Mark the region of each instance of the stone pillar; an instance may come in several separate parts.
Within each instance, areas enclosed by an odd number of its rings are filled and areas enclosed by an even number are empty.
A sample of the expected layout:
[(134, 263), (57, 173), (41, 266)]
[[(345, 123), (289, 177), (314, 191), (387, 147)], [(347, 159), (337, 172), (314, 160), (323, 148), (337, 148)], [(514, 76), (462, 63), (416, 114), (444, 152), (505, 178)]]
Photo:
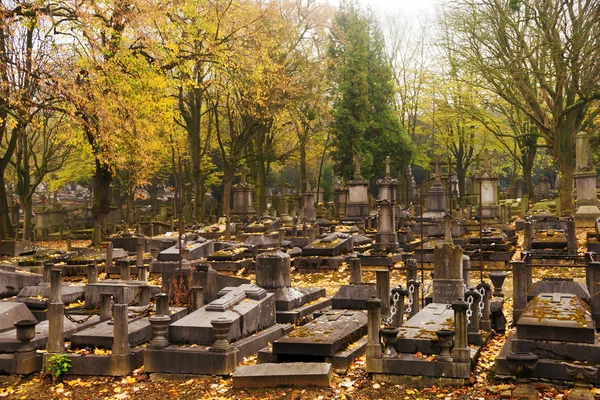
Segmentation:
[(143, 240), (139, 239), (138, 240), (136, 247), (136, 266), (139, 267), (139, 266), (143, 266), (144, 262), (143, 258), (145, 245)]
[(48, 353), (64, 353), (64, 304), (61, 298), (61, 279), (62, 271), (54, 268), (51, 272), (50, 301), (47, 312), (49, 324), (48, 329), (48, 339), (46, 349)]
[(417, 259), (412, 259), (412, 258), (406, 260), (406, 269), (407, 267), (406, 278), (407, 282), (411, 280), (418, 280), (417, 263)]
[(481, 344), (480, 329), (480, 320), (478, 307), (481, 297), (480, 293), (472, 288), (470, 288), (465, 294), (465, 299), (470, 308), (472, 313), (468, 321), (468, 325), (467, 329), (468, 335), (468, 342), (474, 344), (479, 345)]
[(112, 242), (107, 245), (106, 252), (105, 271), (103, 272), (109, 273), (109, 269), (112, 268), (113, 264), (113, 246)]
[(468, 286), (466, 287), (470, 287), (470, 268), (471, 266), (470, 261), (470, 257), (467, 255), (463, 254), (462, 258), (463, 262), (463, 275), (464, 283)]
[(129, 261), (127, 260), (118, 260), (117, 263), (119, 265), (120, 269), (120, 280), (124, 281), (128, 281), (130, 278), (130, 268)]
[(72, 240), (70, 236), (66, 239), (66, 250), (67, 252), (71, 252), (72, 250)]
[(533, 282), (533, 276), (532, 272), (533, 270), (532, 265), (533, 267), (532, 260), (532, 254), (529, 252), (524, 252), (522, 253), (523, 255), (525, 260), (526, 266), (526, 275), (527, 279), (526, 281), (526, 285), (528, 289), (532, 286)]
[(589, 273), (588, 273), (590, 284), (589, 288), (589, 292), (591, 296), (590, 303), (592, 311), (592, 316), (596, 325), (596, 326), (600, 326), (600, 262), (596, 261), (588, 262), (588, 267)]
[(516, 325), (524, 307), (527, 305), (527, 292), (528, 288), (527, 283), (527, 268), (524, 261), (512, 261), (513, 283), (513, 297), (514, 301), (513, 306), (513, 324)]
[(405, 298), (408, 292), (400, 286), (399, 286), (391, 290), (392, 302), (397, 293), (398, 299), (395, 304), (396, 308), (396, 312), (392, 319), (392, 327), (396, 328), (402, 326), (404, 321), (404, 312)]
[(50, 286), (51, 276), (51, 272), (55, 264), (51, 263), (44, 263), (43, 266), (43, 272), (42, 285)]
[(381, 313), (384, 318), (388, 317), (390, 309), (390, 274), (389, 270), (376, 270), (376, 292), (378, 297), (381, 301)]
[(524, 224), (524, 238), (523, 249), (526, 251), (530, 251), (532, 250), (533, 230), (533, 225), (531, 221), (525, 221)]
[(350, 271), (350, 284), (358, 284), (362, 283), (361, 262), (360, 258), (354, 257), (349, 259)]
[(192, 289), (192, 300), (193, 298), (192, 306), (192, 310), (195, 311), (203, 307), (204, 305), (204, 288), (201, 286), (193, 286)]
[(491, 325), (490, 314), (491, 316), (490, 308), (491, 290), (491, 286), (486, 282), (481, 282), (476, 286), (479, 291), (482, 287), (485, 291), (483, 299), (483, 305), (482, 316), (480, 320), (480, 328), (487, 332), (491, 332)]
[(451, 304), (454, 311), (455, 339), (455, 346), (452, 352), (452, 362), (466, 363), (470, 362), (470, 352), (468, 344), (467, 321), (466, 314), (468, 307), (467, 303), (460, 299)]
[(140, 286), (140, 292), (138, 300), (138, 306), (146, 306), (150, 303), (151, 295), (150, 286), (146, 284)]
[(112, 355), (117, 356), (125, 356), (130, 354), (131, 352), (129, 344), (128, 319), (128, 308), (127, 304), (116, 304), (113, 306), (114, 332), (114, 337), (112, 349)]
[(417, 280), (410, 280), (408, 283), (409, 296), (412, 298), (412, 305), (408, 317), (409, 319), (418, 313), (420, 309), (419, 294), (420, 282)]
[(169, 302), (168, 295), (165, 293), (160, 293), (156, 295), (156, 314), (159, 315), (168, 315), (170, 314), (168, 300)]
[(142, 282), (147, 282), (148, 278), (148, 267), (144, 265), (140, 265), (142, 266), (138, 266), (138, 280)]
[(591, 294), (592, 280), (592, 272), (590, 267), (590, 263), (593, 262), (596, 258), (596, 253), (594, 252), (586, 252), (584, 256), (586, 265), (585, 269), (586, 277), (586, 284)]
[(88, 284), (93, 284), (98, 282), (98, 269), (96, 265), (97, 264), (93, 264), (89, 263), (91, 264), (87, 264), (87, 278)]
[(281, 227), (278, 231), (278, 240), (279, 246), (281, 249), (282, 244), (285, 239), (285, 230), (282, 228)]
[(112, 313), (111, 309), (112, 305), (112, 295), (110, 294), (101, 294), (100, 297), (100, 313), (99, 317), (101, 322), (108, 320), (111, 318), (111, 313)]
[(368, 314), (368, 342), (366, 349), (367, 363), (369, 358), (381, 358), (382, 352), (380, 337), (381, 317), (381, 309), (382, 301), (372, 296), (366, 303)]
[(568, 250), (568, 254), (569, 256), (573, 256), (577, 255), (577, 242), (575, 225), (575, 221), (571, 218), (570, 217), (567, 221), (567, 232)]

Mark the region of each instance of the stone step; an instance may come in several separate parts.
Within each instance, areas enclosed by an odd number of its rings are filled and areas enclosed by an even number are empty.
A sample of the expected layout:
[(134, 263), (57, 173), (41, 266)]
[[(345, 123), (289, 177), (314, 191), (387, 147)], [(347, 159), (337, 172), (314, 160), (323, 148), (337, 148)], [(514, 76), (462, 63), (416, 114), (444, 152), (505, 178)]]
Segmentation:
[(331, 364), (327, 363), (265, 363), (238, 367), (233, 375), (233, 387), (240, 388), (278, 387), (281, 386), (322, 386), (327, 387), (331, 384), (333, 373)]

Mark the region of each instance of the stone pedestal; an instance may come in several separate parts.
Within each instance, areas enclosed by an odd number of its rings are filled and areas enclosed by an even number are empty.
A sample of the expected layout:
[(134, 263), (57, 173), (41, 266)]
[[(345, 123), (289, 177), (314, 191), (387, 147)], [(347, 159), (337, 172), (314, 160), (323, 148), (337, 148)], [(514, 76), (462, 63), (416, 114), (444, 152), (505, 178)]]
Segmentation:
[(243, 220), (247, 220), (257, 215), (256, 214), (256, 210), (253, 205), (253, 186), (246, 182), (245, 174), (243, 171), (241, 182), (233, 187), (233, 207), (230, 214), (238, 217)]

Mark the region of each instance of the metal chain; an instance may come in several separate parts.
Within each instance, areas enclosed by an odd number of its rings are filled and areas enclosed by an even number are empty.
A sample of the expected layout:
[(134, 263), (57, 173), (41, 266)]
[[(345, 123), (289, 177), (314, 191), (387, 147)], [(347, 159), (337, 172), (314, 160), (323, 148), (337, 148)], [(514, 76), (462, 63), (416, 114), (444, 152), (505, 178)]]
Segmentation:
[(482, 286), (479, 290), (480, 295), (481, 295), (479, 304), (478, 305), (478, 310), (479, 318), (481, 319), (483, 315), (484, 304), (485, 288), (483, 287)]
[(467, 319), (467, 325), (470, 324), (470, 319), (473, 314), (472, 307), (474, 300), (473, 296), (468, 296), (467, 299), (468, 308), (466, 313)]
[(412, 310), (414, 289), (414, 285), (409, 285), (408, 290), (408, 306), (406, 310), (406, 312), (410, 314)]
[(138, 288), (138, 289), (133, 299), (129, 304), (128, 302), (128, 306), (132, 306), (137, 301), (139, 296), (141, 292), (141, 288)]
[(66, 313), (64, 315), (68, 320), (76, 324), (82, 324), (86, 322), (92, 318), (95, 314), (96, 311), (99, 311), (99, 303), (98, 301), (96, 308), (92, 309), (87, 316), (81, 319), (76, 319), (74, 318), (70, 315)]
[(386, 318), (382, 316), (382, 321), (386, 326), (390, 326), (393, 318), (397, 312), (397, 307), (400, 296), (398, 292), (395, 292), (392, 297), (393, 302), (392, 303), (389, 314)]

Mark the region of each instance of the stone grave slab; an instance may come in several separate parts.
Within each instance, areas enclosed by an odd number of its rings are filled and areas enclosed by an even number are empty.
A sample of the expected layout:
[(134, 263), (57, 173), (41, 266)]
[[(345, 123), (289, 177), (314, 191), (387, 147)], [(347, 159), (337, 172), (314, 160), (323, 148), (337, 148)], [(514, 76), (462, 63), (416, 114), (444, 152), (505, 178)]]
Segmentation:
[(590, 294), (586, 286), (579, 282), (574, 282), (573, 279), (555, 278), (544, 278), (540, 281), (536, 281), (528, 293), (528, 301), (530, 301), (539, 294), (544, 293), (568, 293), (573, 294), (587, 303), (590, 301)]
[(333, 372), (331, 364), (327, 363), (266, 363), (249, 366), (241, 366), (237, 368), (233, 375), (233, 387), (240, 388), (278, 387), (283, 386), (318, 386), (329, 387), (333, 377)]
[(399, 328), (398, 339), (396, 349), (402, 353), (415, 353), (420, 352), (424, 354), (432, 354), (439, 353), (439, 349), (431, 339), (438, 339), (435, 333), (437, 330), (444, 329), (454, 330), (454, 312), (449, 304), (430, 303)]
[(219, 297), (207, 305), (170, 325), (169, 332), (169, 340), (174, 343), (189, 343), (207, 345), (211, 345), (215, 339), (211, 320), (222, 317), (234, 320), (228, 336), (230, 343), (269, 327), (275, 324), (275, 302), (274, 295), (255, 285), (244, 284), (236, 288), (230, 287), (225, 288), (219, 292)]
[(278, 356), (287, 355), (316, 356), (331, 357), (352, 343), (358, 340), (367, 333), (367, 317), (366, 313), (360, 311), (340, 310), (332, 310), (307, 324), (297, 328), (284, 337), (273, 342), (273, 353)]
[(329, 257), (333, 257), (352, 252), (353, 250), (353, 240), (352, 236), (344, 233), (335, 232), (335, 233), (328, 234), (318, 239), (306, 246), (302, 250), (302, 256), (307, 257), (314, 256)]
[[(89, 284), (85, 286), (85, 308), (94, 308), (98, 306), (101, 294), (109, 294), (113, 296), (118, 304), (130, 304), (136, 297), (141, 286), (148, 283), (141, 281), (131, 281), (111, 280), (107, 279), (101, 282), (93, 284)], [(159, 286), (150, 285), (151, 298), (157, 294), (162, 290)]]
[(546, 340), (565, 342), (588, 343), (595, 343), (595, 327), (590, 308), (580, 299), (576, 295), (561, 293), (541, 293), (526, 305), (517, 323), (517, 339)]
[(4, 256), (15, 257), (21, 254), (30, 252), (36, 249), (29, 240), (0, 240), (0, 256)]
[[(214, 240), (210, 240), (203, 238), (198, 238), (197, 242), (188, 243), (187, 248), (189, 251), (188, 260), (194, 260), (199, 258), (203, 258), (208, 256), (214, 252)], [(158, 257), (158, 261), (179, 261), (180, 257), (179, 252), (179, 248), (175, 245), (164, 250), (159, 253)]]
[(366, 301), (370, 299), (373, 296), (377, 296), (375, 284), (356, 284), (352, 285), (342, 285), (332, 298), (332, 308), (337, 309), (351, 309), (355, 310), (362, 309), (366, 309)]
[[(48, 300), (50, 293), (50, 285), (39, 285), (37, 286), (27, 286), (22, 289), (17, 296), (17, 301), (22, 301), (30, 307), (33, 308), (43, 309), (47, 308)], [(69, 304), (75, 302), (84, 298), (85, 292), (85, 286), (69, 285), (63, 284), (61, 287), (61, 293), (63, 304)]]
[(0, 269), (0, 298), (15, 296), (25, 287), (38, 285), (42, 280), (42, 275), (38, 274), (33, 274), (30, 272), (16, 267), (13, 271)]
[(0, 304), (0, 332), (9, 329), (14, 329), (14, 323), (20, 320), (35, 320), (34, 316), (25, 304), (18, 302), (6, 301), (2, 301)]
[[(114, 338), (114, 324), (112, 320), (107, 320), (71, 335), (71, 348), (97, 348), (112, 349)], [(152, 330), (148, 318), (136, 317), (128, 320), (128, 334), (130, 347), (134, 347), (152, 340)], [(181, 307), (171, 307), (170, 312), (171, 322), (176, 321), (187, 315), (187, 308)], [(130, 310), (135, 310), (139, 307), (130, 307)]]
[(272, 238), (267, 236), (261, 235), (250, 235), (243, 243), (253, 246), (255, 246), (259, 249), (264, 249), (275, 248), (279, 247), (278, 240)]

